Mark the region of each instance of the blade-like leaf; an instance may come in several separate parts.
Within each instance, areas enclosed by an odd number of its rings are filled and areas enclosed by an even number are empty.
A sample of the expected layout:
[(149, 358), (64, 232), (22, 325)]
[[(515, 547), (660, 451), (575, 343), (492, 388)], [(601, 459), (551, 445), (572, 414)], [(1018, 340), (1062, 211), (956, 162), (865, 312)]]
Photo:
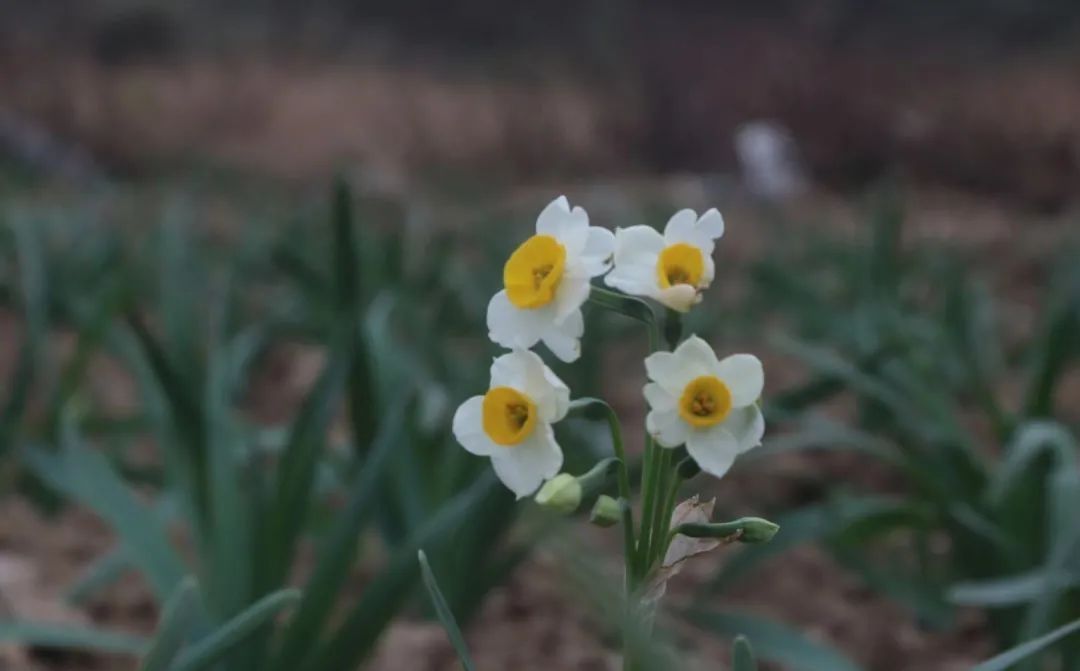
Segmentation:
[(149, 507), (139, 501), (103, 455), (81, 444), (71, 417), (64, 420), (64, 442), (59, 454), (52, 454), (43, 450), (27, 447), (23, 449), (24, 461), (44, 480), (90, 508), (104, 519), (118, 536), (121, 544), (148, 581), (159, 599), (163, 601), (171, 595), (186, 573), (183, 563), (171, 544), (165, 529)]
[(1043, 568), (1035, 571), (1028, 572), (999, 579), (959, 583), (950, 588), (948, 595), (951, 602), (960, 605), (980, 607), (1007, 607), (1031, 602), (1049, 591), (1058, 591), (1080, 586), (1080, 576), (1063, 573), (1049, 574)]
[(141, 655), (147, 646), (147, 641), (143, 638), (123, 633), (106, 631), (76, 626), (18, 621), (0, 621), (0, 643), (10, 643), (47, 648), (87, 650), (113, 654)]
[(268, 623), (281, 611), (298, 602), (300, 598), (300, 590), (284, 589), (266, 596), (218, 628), (186, 650), (170, 671), (200, 671), (210, 668), (236, 647)]
[(416, 554), (421, 546), (433, 546), (446, 541), (468, 517), (496, 484), (494, 477), (487, 475), (445, 505), (417, 532), (410, 542), (393, 554), (384, 568), (371, 582), (342, 625), (302, 668), (308, 671), (348, 671), (355, 668), (373, 649), (380, 635), (412, 592), (410, 588), (415, 584), (418, 570)]
[(364, 528), (375, 512), (375, 505), (390, 458), (403, 437), (408, 403), (402, 400), (395, 411), (381, 423), (378, 437), (363, 466), (350, 486), (350, 499), (321, 544), (315, 569), (305, 588), (304, 596), (291, 623), (283, 635), (280, 647), (274, 658), (274, 668), (282, 671), (295, 669), (310, 650), (311, 645), (330, 616), (357, 551), (357, 542)]
[(149, 649), (140, 664), (140, 671), (167, 671), (187, 639), (191, 626), (198, 615), (199, 603), (198, 585), (194, 578), (189, 577), (184, 580), (163, 607), (161, 620)]
[(743, 635), (755, 641), (755, 649), (761, 658), (782, 664), (795, 671), (858, 671), (859, 667), (840, 653), (828, 646), (811, 640), (790, 627), (759, 617), (737, 613), (695, 610), (688, 613), (689, 618), (704, 629), (727, 636)]
[(1080, 632), (1080, 620), (1076, 620), (1036, 639), (1026, 642), (972, 668), (971, 671), (1005, 671), (1023, 660), (1043, 652), (1048, 648), (1059, 641), (1075, 633)]
[(20, 285), (26, 323), (26, 330), (20, 350), (18, 364), (11, 380), (6, 383), (9, 389), (5, 390), (9, 395), (0, 417), (0, 452), (6, 450), (13, 436), (16, 426), (26, 407), (41, 361), (41, 349), (46, 342), (46, 334), (48, 310), (47, 272), (40, 239), (36, 227), (20, 215), (13, 220), (20, 271)]
[(271, 531), (270, 546), (263, 560), (264, 573), (260, 583), (264, 590), (280, 585), (291, 565), (297, 543), (309, 514), (318, 462), (325, 441), (327, 428), (337, 408), (349, 368), (350, 352), (345, 343), (340, 342), (332, 348), (313, 392), (307, 397), (294, 423), (277, 471), (277, 485), (271, 517), (268, 521)]
[(115, 548), (95, 560), (85, 571), (67, 590), (64, 599), (74, 605), (79, 605), (91, 598), (98, 590), (120, 578), (124, 572), (132, 568), (132, 562), (123, 548)]
[(733, 660), (732, 667), (733, 671), (757, 671), (757, 665), (753, 650), (747, 638), (742, 635), (738, 635), (733, 642)]
[(440, 590), (435, 577), (430, 567), (425, 553), (421, 549), (418, 553), (418, 559), (421, 569), (423, 580), (436, 614), (442, 625), (465, 671), (474, 671), (475, 667), (471, 659), (466, 642), (451, 610)]

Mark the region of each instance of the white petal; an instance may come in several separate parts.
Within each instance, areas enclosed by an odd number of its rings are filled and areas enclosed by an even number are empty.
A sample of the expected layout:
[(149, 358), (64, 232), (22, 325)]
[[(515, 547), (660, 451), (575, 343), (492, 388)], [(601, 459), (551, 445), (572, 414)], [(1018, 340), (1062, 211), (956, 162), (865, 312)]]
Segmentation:
[(700, 296), (695, 287), (685, 284), (680, 284), (661, 289), (659, 288), (654, 289), (651, 295), (655, 300), (668, 307), (679, 312), (687, 312), (698, 302), (700, 302)]
[(661, 411), (653, 410), (646, 415), (646, 428), (649, 434), (662, 446), (668, 448), (677, 447), (685, 443), (692, 432), (688, 424), (681, 418), (676, 410)]
[(528, 382), (529, 370), (532, 362), (530, 356), (537, 356), (527, 350), (517, 349), (511, 352), (501, 355), (495, 358), (490, 369), (490, 377), (491, 387), (508, 387), (519, 390), (525, 391)]
[(539, 488), (543, 481), (552, 477), (558, 473), (563, 463), (563, 455), (554, 438), (554, 434), (550, 425), (541, 423), (536, 426), (532, 435), (520, 444), (509, 447), (492, 454), (492, 464), (497, 475), (504, 484), (515, 493), (518, 499), (531, 495)]
[(554, 409), (548, 421), (552, 423), (562, 420), (568, 412), (570, 403), (570, 391), (568, 387), (550, 368), (544, 365), (544, 375), (547, 382), (552, 388), (554, 397)]
[(548, 204), (541, 212), (538, 216), (536, 224), (536, 234), (547, 235), (554, 237), (558, 237), (559, 232), (561, 231), (562, 221), (570, 212), (570, 206), (566, 196), (559, 196)]
[(658, 383), (646, 383), (643, 390), (645, 398), (651, 409), (663, 412), (675, 409), (677, 405), (677, 397), (666, 391)]
[(712, 283), (715, 277), (715, 263), (711, 255), (704, 255), (704, 270), (703, 275), (698, 284), (698, 289), (704, 289), (709, 287)]
[(764, 382), (764, 374), (762, 364), (755, 356), (747, 354), (735, 354), (727, 357), (720, 361), (717, 368), (717, 375), (728, 387), (732, 396), (732, 404), (735, 408), (746, 406), (755, 402), (762, 394)]
[(571, 363), (579, 358), (581, 353), (580, 339), (584, 331), (584, 321), (580, 308), (568, 316), (562, 323), (557, 325), (553, 323), (546, 328), (542, 335), (543, 342), (557, 358), (567, 363)]
[(613, 232), (600, 227), (589, 227), (586, 243), (579, 260), (583, 263), (589, 276), (593, 277), (605, 273), (611, 268), (615, 245), (615, 238)]
[(697, 229), (714, 240), (723, 236), (725, 231), (725, 222), (720, 212), (714, 208), (710, 208), (701, 216), (696, 225)]
[(738, 445), (734, 436), (726, 429), (721, 424), (704, 430), (691, 430), (686, 444), (688, 452), (703, 470), (717, 477), (722, 477), (730, 468), (733, 463), (738, 452)]
[(694, 231), (695, 225), (698, 219), (696, 212), (691, 209), (682, 209), (677, 212), (670, 218), (665, 227), (663, 236), (666, 244), (669, 245), (679, 242), (685, 242), (689, 241)]
[(765, 425), (763, 416), (758, 406), (753, 404), (745, 407), (733, 409), (721, 425), (735, 437), (738, 445), (738, 450), (740, 454), (760, 444), (765, 431)]
[(554, 320), (556, 324), (560, 324), (574, 312), (578, 311), (588, 298), (591, 288), (590, 282), (587, 273), (581, 264), (576, 267), (568, 268), (558, 287), (553, 303)]
[(694, 369), (691, 362), (670, 352), (656, 352), (649, 355), (645, 360), (646, 371), (649, 378), (657, 383), (670, 394), (677, 397), (681, 395), (687, 383), (699, 375)]
[(539, 339), (541, 333), (552, 318), (552, 311), (548, 309), (520, 309), (513, 305), (504, 290), (494, 295), (488, 305), (487, 316), (487, 324), (489, 331), (489, 338), (494, 342), (506, 348), (531, 348)]
[(614, 261), (616, 267), (623, 264), (633, 264), (644, 265), (652, 268), (654, 273), (658, 256), (665, 246), (664, 239), (662, 235), (650, 226), (639, 225), (626, 228), (619, 228), (615, 234), (615, 244)]
[(585, 248), (588, 236), (588, 215), (582, 207), (575, 207), (571, 210), (569, 204), (563, 196), (549, 203), (538, 217), (536, 227), (537, 234), (553, 236), (564, 246), (568, 257), (577, 258)]
[(657, 284), (655, 258), (653, 265), (624, 263), (620, 264), (617, 260), (612, 271), (604, 277), (605, 284), (630, 295), (651, 297), (659, 291)]
[(696, 214), (693, 210), (685, 209), (676, 213), (669, 221), (665, 228), (664, 239), (666, 246), (678, 243), (684, 243), (692, 245), (700, 249), (703, 255), (707, 257), (713, 253), (715, 245), (712, 238), (698, 223), (699, 221)]
[(695, 376), (708, 375), (716, 375), (718, 371), (718, 363), (717, 358), (711, 346), (704, 340), (696, 335), (692, 335), (676, 347), (674, 354), (685, 361), (696, 372)]
[(455, 437), (464, 448), (471, 453), (480, 456), (489, 456), (501, 448), (491, 441), (483, 429), (482, 420), (482, 412), (483, 396), (474, 396), (463, 403), (454, 414), (452, 426)]

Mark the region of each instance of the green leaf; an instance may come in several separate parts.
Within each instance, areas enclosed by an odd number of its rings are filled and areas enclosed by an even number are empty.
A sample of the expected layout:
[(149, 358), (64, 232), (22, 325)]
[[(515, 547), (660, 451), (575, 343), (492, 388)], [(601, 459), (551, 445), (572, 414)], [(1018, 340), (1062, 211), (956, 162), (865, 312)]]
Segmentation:
[(447, 541), (474, 512), (477, 506), (498, 484), (493, 475), (487, 474), (439, 509), (431, 519), (413, 535), (409, 543), (397, 550), (364, 592), (341, 626), (301, 668), (311, 671), (348, 671), (355, 668), (373, 649), (380, 635), (412, 592), (411, 587), (415, 584), (418, 570), (416, 554), (421, 547), (436, 545)]
[(1026, 422), (1018, 428), (1006, 451), (1004, 459), (995, 471), (989, 484), (987, 498), (992, 504), (1000, 504), (1008, 493), (1018, 485), (1028, 467), (1042, 454), (1047, 453), (1057, 458), (1061, 467), (1066, 469), (1074, 467), (1079, 453), (1077, 443), (1066, 427), (1056, 422), (1038, 420)]
[(1059, 592), (1080, 586), (1080, 575), (1072, 575), (1062, 572), (1051, 574), (1044, 569), (1040, 569), (1002, 578), (958, 583), (949, 589), (948, 597), (951, 602), (958, 605), (981, 607), (1009, 607), (1031, 602), (1048, 592)]
[(113, 654), (141, 655), (148, 645), (144, 638), (127, 634), (75, 626), (9, 620), (0, 622), (0, 643), (12, 643), (29, 646), (48, 648), (87, 650)]
[(436, 614), (442, 625), (465, 671), (474, 671), (475, 667), (471, 659), (468, 648), (457, 622), (438, 585), (424, 552), (421, 549), (418, 553), (418, 559), (421, 569), (423, 580)]
[(292, 426), (287, 443), (276, 472), (277, 484), (272, 511), (268, 522), (271, 529), (270, 545), (264, 558), (264, 577), (259, 581), (265, 590), (281, 583), (292, 564), (296, 546), (305, 526), (311, 506), (317, 467), (326, 439), (327, 428), (337, 408), (349, 369), (350, 354), (346, 345), (339, 341), (331, 350), (314, 389), (305, 400)]
[(47, 341), (48, 298), (46, 265), (37, 226), (21, 216), (14, 217), (13, 226), (19, 264), (21, 296), (26, 324), (26, 329), (20, 349), (18, 362), (11, 380), (7, 382), (9, 397), (0, 416), (0, 452), (6, 450), (16, 430), (17, 424), (26, 408), (41, 361), (41, 351)]
[(24, 460), (41, 478), (88, 507), (101, 516), (117, 535), (121, 544), (148, 581), (157, 597), (163, 602), (171, 595), (186, 573), (183, 562), (172, 546), (165, 528), (149, 507), (140, 502), (102, 454), (84, 446), (78, 436), (72, 419), (68, 417), (64, 422), (64, 441), (59, 454), (52, 454), (40, 449), (27, 447), (23, 449)]
[(757, 671), (757, 665), (753, 650), (747, 638), (743, 635), (739, 635), (734, 639), (733, 646), (733, 656), (732, 671)]
[(356, 554), (358, 540), (365, 526), (374, 514), (380, 490), (390, 458), (399, 445), (404, 434), (408, 403), (403, 398), (389, 417), (384, 418), (374, 445), (361, 469), (349, 487), (350, 497), (343, 510), (338, 514), (334, 524), (320, 544), (316, 566), (306, 586), (304, 596), (291, 623), (282, 636), (280, 647), (274, 658), (274, 668), (283, 671), (296, 669), (307, 654), (332, 612)]
[(1071, 276), (1067, 275), (1059, 285), (1059, 291), (1050, 298), (1050, 304), (1044, 314), (1042, 332), (1036, 347), (1030, 382), (1025, 396), (1024, 409), (1026, 417), (1049, 417), (1053, 415), (1054, 392), (1061, 378), (1069, 368), (1068, 359), (1079, 351), (1076, 344), (1080, 339), (1080, 274), (1074, 271)]
[(269, 624), (278, 613), (298, 602), (300, 598), (300, 591), (295, 589), (284, 589), (266, 596), (221, 626), (186, 650), (170, 671), (202, 671), (211, 667), (262, 627)]
[(993, 658), (973, 667), (971, 671), (1005, 671), (1020, 662), (1028, 658), (1043, 652), (1048, 648), (1059, 641), (1075, 633), (1080, 631), (1080, 619), (1056, 629), (1045, 635), (1017, 646)]
[(352, 197), (347, 181), (339, 178), (334, 185), (332, 208), (334, 287), (337, 304), (342, 315), (354, 315), (359, 303), (358, 298), (359, 287), (358, 280), (360, 267), (357, 243), (353, 220)]
[[(203, 526), (202, 551), (205, 561), (202, 574), (207, 606), (216, 618), (222, 620), (238, 613), (259, 593), (254, 592), (253, 573), (258, 564), (270, 561), (271, 557), (261, 553), (257, 561), (253, 560), (251, 497), (246, 493), (243, 472), (243, 436), (233, 417), (230, 349), (221, 346), (215, 336), (210, 346), (208, 369), (205, 378), (206, 387), (203, 398), (203, 416), (206, 422), (206, 487), (208, 518)], [(211, 319), (216, 325), (212, 330), (216, 331), (226, 318), (222, 300)]]
[(120, 578), (124, 572), (132, 568), (132, 562), (123, 548), (115, 548), (95, 560), (85, 571), (67, 590), (64, 597), (66, 601), (74, 605), (81, 605), (91, 598), (98, 590)]
[(687, 614), (692, 621), (708, 631), (726, 636), (743, 635), (753, 640), (761, 658), (785, 665), (796, 671), (858, 671), (859, 667), (840, 653), (827, 645), (813, 641), (794, 629), (767, 619), (739, 613), (693, 610)]
[(140, 671), (167, 671), (186, 641), (193, 624), (198, 615), (199, 603), (198, 585), (193, 577), (183, 580), (174, 593), (164, 605), (161, 620), (149, 649), (140, 664)]

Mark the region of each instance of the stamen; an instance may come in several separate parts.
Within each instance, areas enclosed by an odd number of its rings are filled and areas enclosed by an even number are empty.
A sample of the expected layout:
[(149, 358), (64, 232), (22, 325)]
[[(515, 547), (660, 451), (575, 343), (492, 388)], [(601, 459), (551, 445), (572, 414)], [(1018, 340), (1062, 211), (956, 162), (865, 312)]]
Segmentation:
[(702, 392), (696, 395), (692, 403), (692, 412), (696, 415), (702, 417), (707, 417), (715, 411), (716, 407), (715, 401), (711, 395)]
[(533, 269), (533, 277), (534, 289), (539, 289), (543, 281), (552, 271), (554, 267), (554, 264), (546, 264)]
[(668, 281), (670, 285), (686, 284), (690, 284), (691, 275), (687, 270), (679, 266), (673, 266), (668, 269), (667, 274)]
[(519, 430), (524, 426), (528, 419), (529, 415), (529, 410), (527, 406), (523, 404), (511, 404), (507, 406), (507, 416), (510, 422)]

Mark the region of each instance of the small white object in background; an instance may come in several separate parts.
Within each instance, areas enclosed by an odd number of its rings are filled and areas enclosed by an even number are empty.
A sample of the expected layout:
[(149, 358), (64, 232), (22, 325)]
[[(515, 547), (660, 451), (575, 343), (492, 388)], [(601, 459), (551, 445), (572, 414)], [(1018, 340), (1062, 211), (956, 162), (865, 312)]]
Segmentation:
[(754, 195), (769, 200), (784, 200), (795, 197), (806, 191), (808, 181), (804, 170), (800, 163), (796, 143), (789, 130), (777, 123), (769, 121), (752, 121), (741, 125), (736, 129), (734, 139), (735, 150), (746, 186)]

